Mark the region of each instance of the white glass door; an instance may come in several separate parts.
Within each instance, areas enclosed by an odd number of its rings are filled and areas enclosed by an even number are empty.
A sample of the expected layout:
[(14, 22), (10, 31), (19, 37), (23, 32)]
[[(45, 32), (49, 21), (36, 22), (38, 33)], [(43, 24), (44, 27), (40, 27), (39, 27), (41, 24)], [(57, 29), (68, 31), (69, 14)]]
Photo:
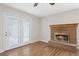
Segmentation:
[(7, 29), (8, 37), (7, 35), (8, 39), (7, 41), (8, 47), (9, 48), (16, 47), (19, 43), (19, 22), (17, 18), (18, 17), (8, 17), (7, 25)]
[(26, 42), (28, 42), (30, 38), (29, 35), (30, 37), (29, 33), (30, 31), (29, 26), (29, 22), (23, 21), (22, 25), (23, 23), (23, 43)]
[(29, 23), (30, 22), (24, 21), (15, 16), (8, 16), (7, 18), (6, 16), (5, 24), (6, 22), (5, 27), (5, 39), (6, 39), (4, 44), (6, 45), (3, 47), (7, 47), (4, 49), (8, 49), (6, 48), (10, 49), (14, 48), (21, 44), (28, 42), (30, 38), (30, 34), (29, 33), (30, 31), (29, 26), (30, 28)]

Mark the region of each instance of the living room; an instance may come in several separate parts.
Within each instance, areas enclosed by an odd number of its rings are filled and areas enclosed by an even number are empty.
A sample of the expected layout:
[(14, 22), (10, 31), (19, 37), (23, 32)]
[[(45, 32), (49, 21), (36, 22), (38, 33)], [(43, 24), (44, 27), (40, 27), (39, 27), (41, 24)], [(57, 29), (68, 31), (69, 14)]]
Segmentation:
[(79, 36), (79, 24), (78, 26), (79, 20), (79, 3), (1, 3), (0, 6), (0, 16), (1, 14), (0, 19), (0, 55), (3, 56), (69, 56), (73, 55), (74, 56), (78, 56), (79, 54), (79, 50), (78, 52), (79, 46), (79, 42), (78, 38), (79, 40), (78, 34)]

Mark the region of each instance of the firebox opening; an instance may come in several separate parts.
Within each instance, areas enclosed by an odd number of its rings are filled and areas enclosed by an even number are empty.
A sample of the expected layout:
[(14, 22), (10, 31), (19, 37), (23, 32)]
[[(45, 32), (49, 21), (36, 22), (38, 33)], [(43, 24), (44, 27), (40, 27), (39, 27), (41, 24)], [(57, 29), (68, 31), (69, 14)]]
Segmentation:
[(54, 37), (55, 41), (65, 42), (68, 43), (68, 35), (65, 33), (55, 33)]
[(68, 42), (68, 35), (56, 35), (56, 39), (59, 41)]

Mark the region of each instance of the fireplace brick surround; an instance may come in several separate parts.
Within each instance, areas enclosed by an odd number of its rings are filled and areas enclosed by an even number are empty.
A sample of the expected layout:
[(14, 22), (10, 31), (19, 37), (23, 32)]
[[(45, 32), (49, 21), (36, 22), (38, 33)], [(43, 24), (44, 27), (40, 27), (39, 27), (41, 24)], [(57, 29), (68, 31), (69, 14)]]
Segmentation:
[(50, 32), (51, 36), (50, 35), (51, 38), (48, 43), (48, 45), (54, 47), (68, 50), (73, 51), (71, 50), (75, 51), (76, 47), (76, 43), (77, 45), (76, 40), (76, 34), (77, 28), (77, 24), (62, 24), (58, 25), (50, 25), (50, 29), (51, 33)]

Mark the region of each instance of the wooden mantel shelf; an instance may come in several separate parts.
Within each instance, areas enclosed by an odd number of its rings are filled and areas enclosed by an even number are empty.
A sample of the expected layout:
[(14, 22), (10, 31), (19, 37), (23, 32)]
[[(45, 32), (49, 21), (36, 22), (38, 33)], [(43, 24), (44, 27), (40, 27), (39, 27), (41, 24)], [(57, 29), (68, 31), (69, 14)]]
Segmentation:
[(66, 25), (78, 25), (79, 23), (72, 23), (74, 24), (70, 23), (72, 24), (54, 24), (49, 26), (52, 27), (50, 26), (55, 26)]

